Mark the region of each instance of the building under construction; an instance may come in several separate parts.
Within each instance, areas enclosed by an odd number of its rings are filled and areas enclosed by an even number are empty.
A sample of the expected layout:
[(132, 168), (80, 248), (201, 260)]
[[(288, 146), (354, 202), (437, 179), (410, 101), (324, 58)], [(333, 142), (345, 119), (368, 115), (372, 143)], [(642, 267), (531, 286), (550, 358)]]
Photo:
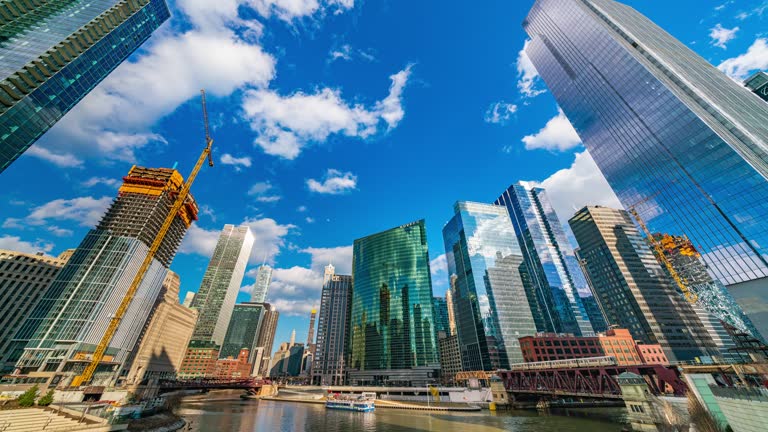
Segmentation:
[[(176, 169), (134, 167), (126, 176), (116, 198), (97, 227), (89, 232), (53, 282), (45, 297), (40, 302), (19, 331), (20, 337), (30, 340), (17, 366), (17, 374), (22, 374), (42, 384), (65, 385), (89, 363), (96, 346), (102, 338), (113, 316), (131, 284), (183, 186), (183, 178)], [(175, 218), (127, 311), (108, 347), (106, 354), (91, 383), (95, 385), (115, 385), (130, 369), (130, 353), (135, 350), (152, 309), (156, 302), (169, 266), (187, 229), (197, 217), (198, 207), (190, 194)]]

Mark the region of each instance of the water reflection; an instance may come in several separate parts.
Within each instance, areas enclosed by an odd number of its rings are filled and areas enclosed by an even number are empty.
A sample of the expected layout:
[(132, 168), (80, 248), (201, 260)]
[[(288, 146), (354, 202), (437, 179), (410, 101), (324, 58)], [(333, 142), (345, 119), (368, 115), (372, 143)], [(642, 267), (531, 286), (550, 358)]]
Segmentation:
[(323, 405), (261, 401), (196, 401), (184, 403), (179, 412), (190, 423), (192, 431), (227, 431), (250, 432), (262, 431), (279, 432), (345, 432), (350, 431), (373, 432), (418, 432), (429, 431), (452, 432), (500, 432), (504, 431), (525, 432), (618, 432), (622, 430), (620, 411), (612, 410), (599, 410), (562, 412), (558, 415), (529, 412), (433, 413), (380, 409), (373, 413), (353, 413), (341, 411), (326, 411)]

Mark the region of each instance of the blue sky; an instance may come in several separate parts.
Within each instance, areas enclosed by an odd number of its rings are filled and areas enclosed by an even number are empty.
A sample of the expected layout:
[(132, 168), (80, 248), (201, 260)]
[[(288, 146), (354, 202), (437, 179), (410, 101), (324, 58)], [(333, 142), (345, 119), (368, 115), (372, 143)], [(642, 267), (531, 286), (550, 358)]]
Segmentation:
[[(191, 228), (171, 268), (182, 276), (182, 294), (197, 290), (220, 229), (226, 223), (251, 225), (257, 239), (239, 300), (244, 302), (256, 268), (266, 254), (277, 270), (268, 298), (282, 312), (276, 342), (286, 341), (295, 327), (299, 342), (306, 339), (309, 310), (319, 302), (322, 267), (331, 260), (340, 273), (350, 272), (353, 239), (421, 218), (426, 218), (436, 295), (444, 294), (447, 284), (441, 230), (457, 200), (492, 202), (509, 184), (521, 180), (540, 182), (548, 189), (562, 219), (584, 204), (619, 205), (536, 73), (520, 54), (527, 38), (520, 25), (534, 0), (465, 2), (362, 0), (171, 0), (173, 17), (138, 51), (0, 177), (0, 248), (55, 253), (77, 246), (87, 230), (97, 222), (131, 165), (172, 166), (176, 161), (185, 177), (202, 149), (203, 135), (198, 90), (207, 88), (215, 141), (216, 167), (203, 169), (192, 191), (201, 207), (200, 221)], [(757, 69), (768, 69), (768, 0), (626, 0), (732, 77), (740, 78)]]

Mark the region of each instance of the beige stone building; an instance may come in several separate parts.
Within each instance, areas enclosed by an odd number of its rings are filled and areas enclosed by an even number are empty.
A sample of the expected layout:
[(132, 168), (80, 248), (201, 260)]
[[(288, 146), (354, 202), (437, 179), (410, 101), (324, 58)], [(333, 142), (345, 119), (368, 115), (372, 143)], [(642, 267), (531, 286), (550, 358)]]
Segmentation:
[(188, 345), (197, 320), (197, 311), (183, 306), (179, 303), (180, 280), (176, 273), (169, 271), (163, 283), (163, 291), (158, 299), (158, 303), (140, 342), (137, 352), (129, 372), (126, 383), (129, 388), (152, 387), (162, 378), (174, 378), (181, 365)]

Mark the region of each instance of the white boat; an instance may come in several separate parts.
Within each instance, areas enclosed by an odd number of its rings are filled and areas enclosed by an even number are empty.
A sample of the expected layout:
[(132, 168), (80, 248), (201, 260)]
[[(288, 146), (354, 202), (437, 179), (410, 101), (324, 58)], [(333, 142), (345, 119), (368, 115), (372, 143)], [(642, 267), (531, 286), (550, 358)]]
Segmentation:
[(364, 393), (359, 396), (352, 395), (350, 396), (336, 395), (329, 397), (326, 401), (326, 409), (342, 410), (358, 412), (372, 412), (375, 408), (374, 402), (375, 398), (375, 393)]

